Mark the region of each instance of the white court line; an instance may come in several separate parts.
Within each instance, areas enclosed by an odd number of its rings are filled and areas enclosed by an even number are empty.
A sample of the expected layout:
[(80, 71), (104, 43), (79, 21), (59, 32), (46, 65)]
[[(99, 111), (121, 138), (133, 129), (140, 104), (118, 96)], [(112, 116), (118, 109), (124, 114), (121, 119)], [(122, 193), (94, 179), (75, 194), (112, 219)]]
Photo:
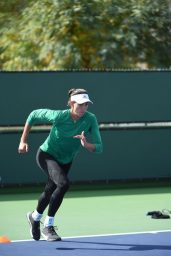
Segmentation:
[[(122, 233), (108, 234), (92, 235), (75, 236), (67, 237), (62, 237), (62, 239), (66, 239), (79, 238), (84, 238), (95, 237), (110, 236), (130, 235), (139, 234), (155, 234), (165, 232), (171, 232), (171, 230), (160, 230), (158, 231), (146, 231), (138, 232)], [(35, 241), (32, 239), (29, 239), (25, 240), (13, 240), (10, 242), (24, 242)], [(41, 239), (39, 240), (43, 240), (45, 239)]]

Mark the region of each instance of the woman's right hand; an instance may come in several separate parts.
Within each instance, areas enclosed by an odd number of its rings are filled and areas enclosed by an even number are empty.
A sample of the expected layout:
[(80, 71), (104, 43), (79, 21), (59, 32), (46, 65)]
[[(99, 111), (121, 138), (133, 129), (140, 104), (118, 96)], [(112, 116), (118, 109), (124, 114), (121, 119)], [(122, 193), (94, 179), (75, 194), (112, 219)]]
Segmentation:
[(18, 149), (18, 153), (27, 153), (29, 148), (28, 144), (24, 142), (20, 142)]

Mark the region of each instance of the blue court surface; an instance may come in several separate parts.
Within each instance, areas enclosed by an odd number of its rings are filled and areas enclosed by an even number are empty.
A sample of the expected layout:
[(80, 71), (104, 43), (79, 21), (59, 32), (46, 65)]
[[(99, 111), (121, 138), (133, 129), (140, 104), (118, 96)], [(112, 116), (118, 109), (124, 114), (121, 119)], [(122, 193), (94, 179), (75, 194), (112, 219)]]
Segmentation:
[(62, 241), (54, 242), (48, 242), (43, 240), (37, 241), (30, 240), (28, 241), (14, 241), (10, 243), (0, 243), (0, 256), (92, 256), (134, 256), (171, 256), (171, 231), (160, 231), (158, 232), (122, 234), (111, 235), (113, 234), (105, 235), (80, 237), (68, 238), (63, 238)]

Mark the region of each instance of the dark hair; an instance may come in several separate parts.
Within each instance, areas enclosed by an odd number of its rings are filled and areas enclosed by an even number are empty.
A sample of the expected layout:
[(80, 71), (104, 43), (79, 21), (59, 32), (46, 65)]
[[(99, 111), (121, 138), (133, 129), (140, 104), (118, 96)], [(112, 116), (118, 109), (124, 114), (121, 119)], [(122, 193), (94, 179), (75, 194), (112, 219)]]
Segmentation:
[(87, 95), (87, 90), (79, 88), (74, 89), (76, 88), (71, 88), (68, 92), (68, 94), (69, 98), (74, 95), (81, 94), (82, 94), (86, 93)]

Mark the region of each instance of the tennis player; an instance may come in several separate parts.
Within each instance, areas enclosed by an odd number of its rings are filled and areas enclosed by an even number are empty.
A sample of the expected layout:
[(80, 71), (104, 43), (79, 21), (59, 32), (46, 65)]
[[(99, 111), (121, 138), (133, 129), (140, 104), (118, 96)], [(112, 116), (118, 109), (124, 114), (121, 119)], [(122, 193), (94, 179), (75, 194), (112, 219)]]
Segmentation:
[[(63, 200), (65, 194), (69, 187), (68, 173), (71, 167), (73, 161), (79, 151), (81, 146), (91, 152), (101, 153), (103, 148), (96, 115), (88, 111), (87, 111), (89, 103), (92, 103), (86, 90), (84, 89), (70, 89), (68, 93), (69, 98), (68, 103), (69, 108), (64, 110), (37, 109), (31, 112), (26, 121), (19, 145), (18, 152), (20, 153), (24, 153), (28, 152), (29, 148), (27, 141), (30, 130), (33, 125), (43, 123), (43, 124), (48, 123), (52, 124), (51, 130), (48, 136), (37, 152), (36, 160), (38, 165), (47, 175), (47, 182), (43, 192), (38, 200), (37, 206), (33, 212), (28, 212), (27, 217), (30, 227), (30, 232), (33, 239), (39, 240), (41, 235), (48, 241), (62, 240), (61, 238), (57, 233), (54, 226), (54, 218)], [(47, 216), (45, 217), (43, 230), (40, 232), (40, 221), (43, 215), (43, 213), (48, 206)], [(90, 134), (91, 142), (87, 141), (87, 135)]]

